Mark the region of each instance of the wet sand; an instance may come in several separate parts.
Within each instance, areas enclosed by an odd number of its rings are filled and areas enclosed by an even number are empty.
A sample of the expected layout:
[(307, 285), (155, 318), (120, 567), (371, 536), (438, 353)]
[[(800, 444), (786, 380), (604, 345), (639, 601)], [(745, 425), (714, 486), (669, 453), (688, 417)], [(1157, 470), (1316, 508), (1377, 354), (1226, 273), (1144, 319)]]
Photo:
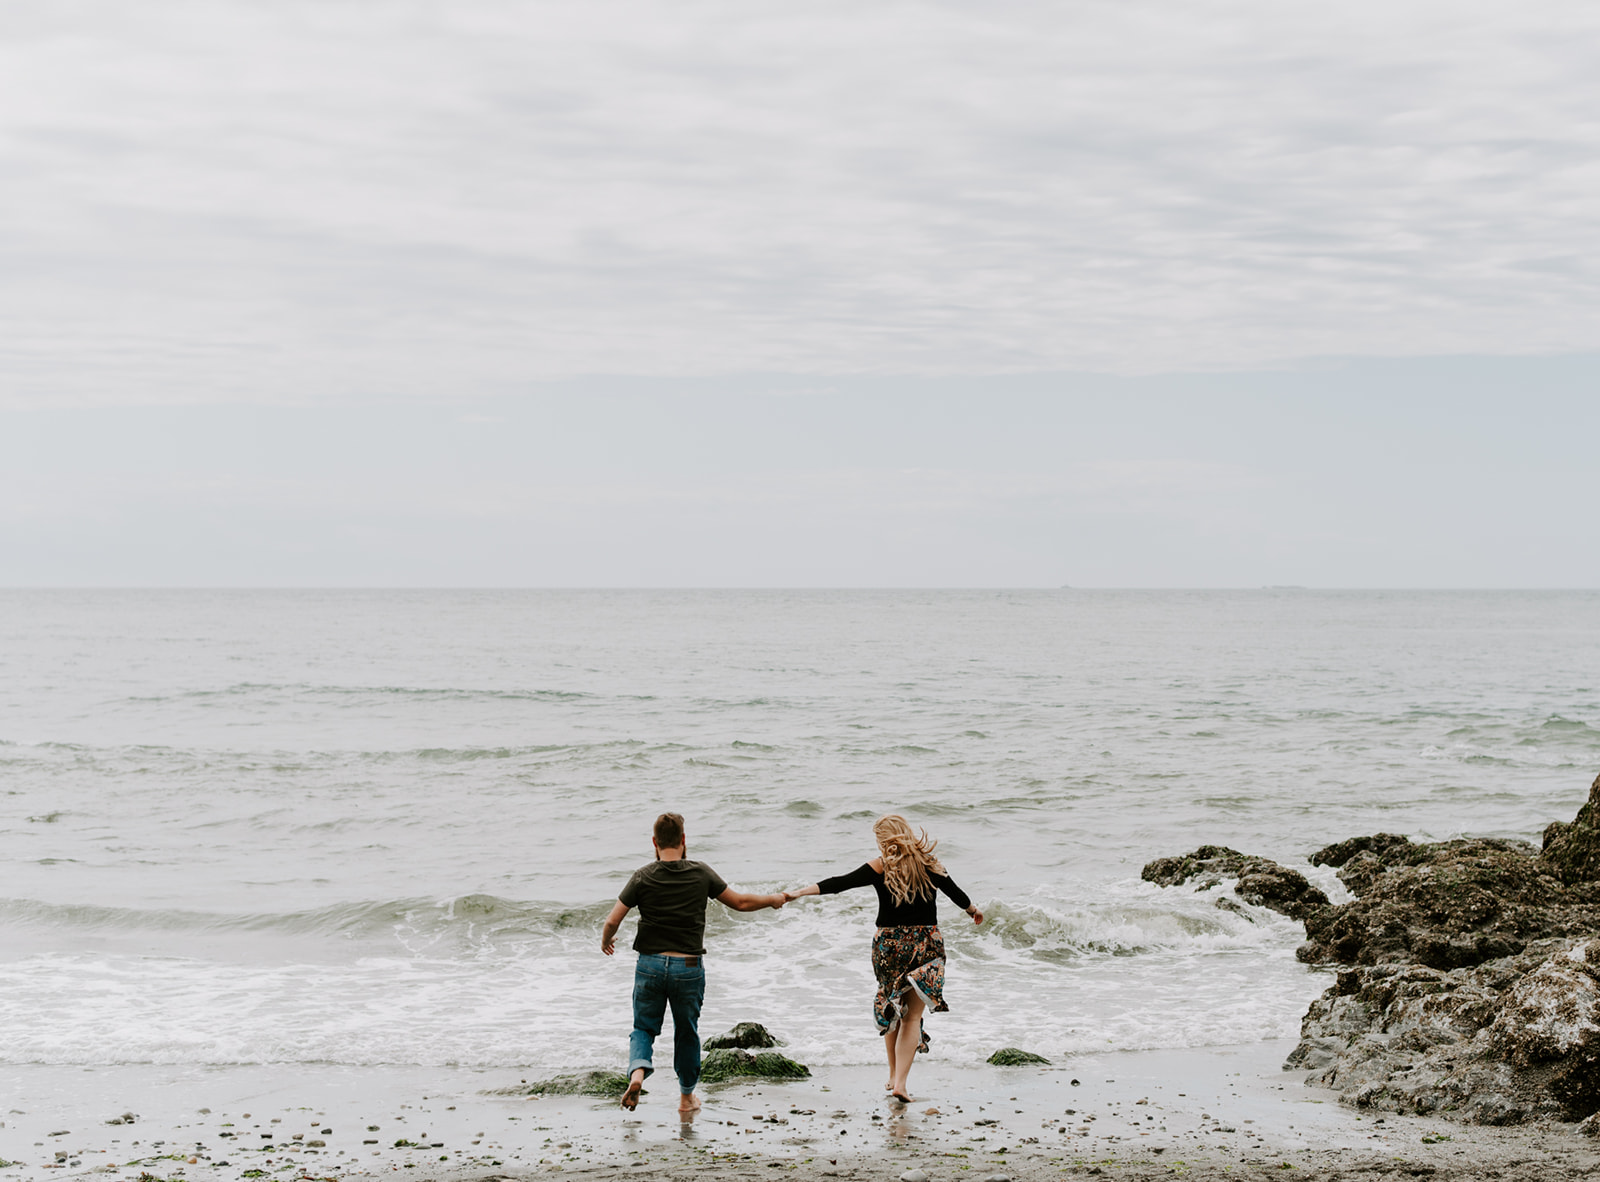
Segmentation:
[[(264, 1067), (206, 1068), (0, 1068), (9, 1103), (0, 1130), (4, 1182), (92, 1173), (191, 1181), (319, 1178), (482, 1179), (552, 1174), (672, 1180), (787, 1176), (893, 1180), (918, 1169), (932, 1182), (1095, 1175), (1109, 1179), (1171, 1177), (1558, 1179), (1600, 1173), (1600, 1150), (1562, 1125), (1493, 1129), (1351, 1111), (1279, 1067), (1292, 1042), (1079, 1057), (1042, 1069), (922, 1062), (912, 1076), (914, 1103), (902, 1107), (883, 1095), (883, 1070), (863, 1067), (827, 1068), (799, 1083), (713, 1085), (703, 1090), (705, 1109), (687, 1126), (677, 1120), (675, 1080), (666, 1070), (633, 1114), (594, 1097), (509, 1097), (484, 1093), (536, 1077), (503, 1070)], [(133, 1123), (109, 1124), (131, 1111)]]

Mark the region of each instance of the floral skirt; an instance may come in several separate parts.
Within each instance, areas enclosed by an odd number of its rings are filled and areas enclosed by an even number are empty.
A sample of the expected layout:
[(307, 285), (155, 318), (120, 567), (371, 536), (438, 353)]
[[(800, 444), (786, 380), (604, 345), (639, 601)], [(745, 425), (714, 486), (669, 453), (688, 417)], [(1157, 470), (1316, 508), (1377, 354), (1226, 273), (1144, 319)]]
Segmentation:
[[(874, 1014), (879, 1034), (884, 1035), (896, 1030), (910, 1003), (913, 991), (921, 997), (930, 1012), (949, 1012), (943, 997), (945, 969), (945, 950), (941, 933), (936, 925), (886, 927), (878, 929), (873, 942), (872, 961), (878, 987), (874, 1007)], [(919, 1050), (927, 1050), (927, 1035), (923, 1033)]]

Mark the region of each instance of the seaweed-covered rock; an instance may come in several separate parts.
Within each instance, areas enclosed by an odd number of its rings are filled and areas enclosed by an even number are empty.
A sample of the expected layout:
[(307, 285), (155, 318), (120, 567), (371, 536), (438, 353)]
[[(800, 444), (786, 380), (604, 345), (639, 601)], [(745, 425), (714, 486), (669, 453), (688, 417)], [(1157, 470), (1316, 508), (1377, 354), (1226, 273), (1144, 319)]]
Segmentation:
[[(1308, 941), (1296, 954), (1306, 963), (1418, 963), (1445, 971), (1519, 953), (1533, 940), (1582, 936), (1600, 930), (1600, 892), (1591, 886), (1568, 888), (1552, 874), (1531, 845), (1521, 841), (1473, 838), (1426, 844), (1396, 843), (1356, 850), (1346, 860), (1343, 875), (1358, 897), (1355, 901), (1310, 912), (1305, 918)], [(1359, 877), (1348, 873), (1359, 866)]]
[(785, 1044), (771, 1034), (763, 1025), (753, 1022), (740, 1022), (728, 1032), (704, 1040), (702, 1045), (705, 1050), (728, 1049), (764, 1049)]
[(753, 1054), (741, 1049), (714, 1049), (704, 1056), (701, 1066), (701, 1078), (708, 1082), (719, 1082), (730, 1079), (753, 1076), (777, 1079), (809, 1078), (810, 1073), (807, 1067), (776, 1052), (768, 1051)]
[(1251, 857), (1229, 847), (1213, 845), (1202, 845), (1191, 854), (1152, 860), (1143, 867), (1140, 878), (1163, 887), (1181, 886), (1192, 878), (1201, 877), (1207, 879), (1201, 886), (1214, 885), (1224, 877), (1236, 877), (1240, 868)]
[(510, 1087), (490, 1090), (484, 1094), (499, 1095), (573, 1095), (620, 1096), (627, 1088), (628, 1076), (621, 1072), (597, 1070), (562, 1074), (530, 1084), (521, 1084)]
[(1244, 854), (1225, 846), (1203, 845), (1189, 855), (1156, 859), (1146, 864), (1141, 873), (1142, 879), (1166, 887), (1182, 885), (1192, 879), (1199, 879), (1199, 890), (1216, 885), (1226, 878), (1238, 879), (1233, 892), (1249, 903), (1274, 910), (1300, 920), (1330, 904), (1327, 896), (1301, 873), (1265, 858)]
[(1392, 864), (1401, 864), (1412, 843), (1404, 836), (1380, 833), (1374, 835), (1352, 838), (1323, 848), (1310, 856), (1310, 864), (1337, 867), (1339, 880), (1353, 893), (1358, 895), (1364, 892), (1374, 879)]
[(1600, 939), (1578, 943), (1547, 959), (1505, 991), (1493, 1022), (1488, 1028), (1495, 1052), (1514, 1066), (1524, 1068), (1566, 1057), (1587, 1044), (1600, 1046)]
[(1019, 1066), (1039, 1064), (1048, 1065), (1050, 1061), (1042, 1056), (1013, 1047), (1007, 1047), (996, 1051), (985, 1061), (991, 1065), (1004, 1066)]
[(1340, 971), (1336, 985), (1312, 1004), (1302, 1024), (1302, 1038), (1285, 1065), (1312, 1069), (1308, 1082), (1338, 1090), (1343, 1100), (1356, 1106), (1404, 1113), (1445, 1115), (1472, 1123), (1501, 1125), (1541, 1118), (1581, 1120), (1600, 1108), (1600, 940), (1574, 942), (1545, 941), (1518, 956), (1447, 972), (1416, 965), (1373, 965)]
[(1553, 822), (1544, 830), (1541, 857), (1552, 873), (1569, 885), (1600, 880), (1600, 775), (1591, 786), (1588, 800), (1571, 823)]
[(1471, 838), (1425, 844), (1386, 832), (1339, 841), (1312, 854), (1312, 864), (1334, 867), (1355, 899), (1339, 905), (1315, 905), (1266, 864), (1223, 846), (1204, 846), (1188, 856), (1156, 860), (1145, 868), (1144, 878), (1170, 886), (1199, 878), (1202, 888), (1236, 876), (1239, 896), (1303, 918), (1309, 940), (1297, 951), (1304, 962), (1341, 964), (1335, 983), (1307, 1009), (1300, 1042), (1285, 1066), (1309, 1069), (1308, 1083), (1334, 1088), (1351, 1105), (1407, 1113), (1433, 1113), (1472, 1123), (1499, 1125), (1546, 1119), (1582, 1121), (1581, 1130), (1600, 1137), (1600, 782), (1598, 777), (1574, 821), (1549, 825), (1542, 850), (1518, 840)]
[(1384, 833), (1347, 839), (1327, 846), (1311, 855), (1308, 860), (1315, 866), (1327, 865), (1337, 868), (1345, 865), (1358, 854), (1371, 853), (1378, 856), (1397, 848), (1408, 848), (1412, 844), (1406, 836)]

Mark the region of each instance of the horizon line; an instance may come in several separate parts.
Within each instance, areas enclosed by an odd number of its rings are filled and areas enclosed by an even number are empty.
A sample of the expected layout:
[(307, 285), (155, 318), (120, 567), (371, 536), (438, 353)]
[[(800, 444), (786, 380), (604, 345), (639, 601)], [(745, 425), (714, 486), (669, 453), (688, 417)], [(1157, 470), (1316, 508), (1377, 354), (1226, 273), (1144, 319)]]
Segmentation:
[(1387, 593), (1596, 593), (1600, 587), (1576, 586), (1444, 586), (1407, 585), (1319, 586), (1296, 584), (1220, 585), (1048, 585), (790, 584), (400, 584), (253, 584), (237, 583), (133, 584), (0, 584), (0, 592), (131, 592), (135, 591), (346, 592), (517, 592), (962, 592), (1234, 592)]

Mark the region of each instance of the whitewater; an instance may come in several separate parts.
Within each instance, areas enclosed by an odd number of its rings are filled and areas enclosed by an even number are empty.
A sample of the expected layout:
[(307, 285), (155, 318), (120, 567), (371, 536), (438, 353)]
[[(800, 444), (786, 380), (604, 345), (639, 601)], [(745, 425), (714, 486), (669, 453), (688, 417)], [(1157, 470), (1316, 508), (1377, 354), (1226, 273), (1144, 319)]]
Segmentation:
[[(1300, 927), (1263, 909), (1219, 910), (1226, 888), (1162, 890), (1139, 880), (1142, 863), (1211, 841), (1299, 866), (1336, 899), (1339, 883), (1304, 858), (1328, 841), (1381, 830), (1434, 840), (1466, 833), (1530, 838), (1575, 811), (1600, 765), (1600, 594), (1581, 592), (413, 591), (0, 591), (0, 1064), (336, 1064), (553, 1070), (623, 1061), (632, 958), (599, 953), (599, 923), (628, 874), (650, 856), (649, 823), (664, 808), (686, 814), (691, 852), (742, 889), (774, 890), (852, 868), (871, 855), (871, 820), (894, 810), (929, 828), (950, 870), (990, 917), (980, 928), (945, 906), (950, 1014), (930, 1019), (936, 1057), (963, 1064), (1013, 1044), (1052, 1056), (1235, 1044), (1288, 1037), (1328, 976), (1294, 960)], [(705, 1029), (764, 1020), (812, 1065), (876, 1063), (869, 961), (873, 898), (869, 891), (745, 916), (711, 908)]]

